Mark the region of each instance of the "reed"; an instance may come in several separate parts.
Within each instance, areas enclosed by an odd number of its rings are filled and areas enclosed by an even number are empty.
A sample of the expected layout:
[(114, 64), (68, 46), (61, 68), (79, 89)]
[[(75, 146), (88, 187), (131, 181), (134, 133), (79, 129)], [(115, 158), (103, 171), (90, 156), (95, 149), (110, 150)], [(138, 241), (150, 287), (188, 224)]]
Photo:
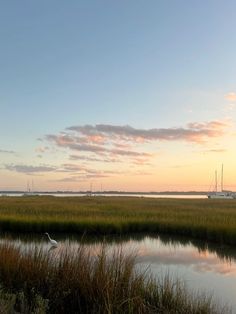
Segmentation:
[(0, 305), (23, 314), (34, 313), (91, 313), (106, 314), (111, 313), (122, 314), (127, 313), (131, 314), (170, 313), (208, 314), (227, 313), (223, 308), (216, 305), (211, 298), (204, 295), (191, 295), (180, 282), (174, 282), (167, 276), (163, 279), (155, 280), (146, 273), (142, 273), (135, 268), (135, 255), (124, 255), (121, 248), (112, 252), (108, 251), (103, 245), (98, 252), (91, 252), (81, 245), (77, 252), (71, 251), (67, 248), (58, 254), (50, 252), (49, 254), (41, 248), (35, 247), (24, 253), (21, 248), (5, 242), (0, 245), (0, 278), (2, 289), (0, 296)]
[(228, 244), (236, 244), (236, 200), (181, 199), (164, 199), (124, 197), (65, 197), (61, 198), (45, 196), (39, 197), (0, 197), (0, 231), (33, 233), (50, 232), (59, 232), (83, 234), (83, 233), (95, 235), (114, 234), (121, 234), (142, 232), (165, 233), (181, 235)]

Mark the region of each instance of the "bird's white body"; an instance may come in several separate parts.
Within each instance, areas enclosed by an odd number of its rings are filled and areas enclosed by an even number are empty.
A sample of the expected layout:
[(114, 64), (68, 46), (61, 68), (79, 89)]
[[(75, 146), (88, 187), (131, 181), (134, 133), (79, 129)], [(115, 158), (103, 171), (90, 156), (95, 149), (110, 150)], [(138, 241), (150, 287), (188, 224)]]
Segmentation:
[(58, 244), (56, 240), (52, 239), (51, 238), (48, 233), (45, 233), (46, 236), (47, 234), (50, 244), (55, 247), (59, 245)]

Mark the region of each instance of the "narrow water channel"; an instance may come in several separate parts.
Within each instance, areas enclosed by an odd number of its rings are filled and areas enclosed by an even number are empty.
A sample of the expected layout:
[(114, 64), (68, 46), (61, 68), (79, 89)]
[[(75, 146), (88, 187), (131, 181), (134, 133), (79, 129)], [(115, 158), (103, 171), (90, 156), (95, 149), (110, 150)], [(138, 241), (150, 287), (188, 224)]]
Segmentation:
[[(193, 241), (183, 238), (175, 238), (166, 236), (140, 235), (135, 235), (123, 237), (89, 238), (84, 237), (77, 238), (73, 236), (65, 236), (52, 235), (59, 243), (58, 247), (52, 251), (59, 253), (65, 248), (69, 246), (71, 250), (76, 250), (81, 242), (94, 252), (105, 241), (107, 245), (111, 249), (122, 246), (123, 251), (128, 253), (133, 252), (137, 255), (136, 262), (137, 267), (145, 270), (147, 269), (155, 276), (163, 276), (168, 273), (169, 276), (174, 279), (178, 278), (186, 284), (186, 286), (194, 292), (204, 292), (211, 295), (221, 304), (226, 304), (232, 307), (232, 312), (236, 314), (236, 248), (210, 243), (205, 243), (198, 241)], [(8, 235), (1, 239), (2, 242), (7, 241), (12, 242), (26, 249), (31, 246), (40, 245), (50, 253), (52, 249), (47, 241), (46, 237), (39, 235), (30, 238), (26, 236), (16, 237)]]

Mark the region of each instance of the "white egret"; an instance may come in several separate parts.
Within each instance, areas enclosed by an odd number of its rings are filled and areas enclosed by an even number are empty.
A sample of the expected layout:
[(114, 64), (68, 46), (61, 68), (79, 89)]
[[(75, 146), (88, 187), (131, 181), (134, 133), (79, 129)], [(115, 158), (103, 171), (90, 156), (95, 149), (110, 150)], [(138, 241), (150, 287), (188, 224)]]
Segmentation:
[(57, 247), (58, 245), (57, 241), (53, 239), (52, 240), (48, 233), (45, 233), (46, 236), (47, 234), (50, 243), (52, 246)]

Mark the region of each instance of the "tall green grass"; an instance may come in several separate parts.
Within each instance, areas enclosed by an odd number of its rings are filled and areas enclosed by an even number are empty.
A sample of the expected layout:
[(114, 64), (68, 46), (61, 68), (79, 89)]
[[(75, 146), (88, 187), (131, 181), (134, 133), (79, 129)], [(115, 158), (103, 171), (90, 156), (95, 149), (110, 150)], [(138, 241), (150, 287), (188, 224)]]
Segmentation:
[(36, 247), (26, 252), (22, 252), (21, 248), (5, 243), (0, 245), (0, 281), (3, 289), (0, 295), (0, 304), (20, 313), (55, 313), (112, 314), (123, 314), (127, 313), (132, 314), (170, 313), (183, 314), (208, 314), (227, 313), (227, 309), (217, 306), (210, 297), (190, 294), (180, 282), (173, 282), (167, 275), (164, 279), (156, 281), (147, 274), (138, 272), (135, 268), (135, 255), (124, 255), (121, 248), (109, 255), (104, 245), (96, 255), (92, 255), (82, 244), (77, 251), (72, 253), (69, 249), (60, 254), (49, 254), (41, 249)]
[(40, 197), (0, 197), (0, 227), (1, 231), (34, 233), (41, 232), (74, 232), (80, 234), (121, 234), (142, 232), (165, 233), (176, 234), (223, 243), (236, 244), (236, 200), (183, 199), (164, 199), (124, 197), (55, 197), (44, 196)]

